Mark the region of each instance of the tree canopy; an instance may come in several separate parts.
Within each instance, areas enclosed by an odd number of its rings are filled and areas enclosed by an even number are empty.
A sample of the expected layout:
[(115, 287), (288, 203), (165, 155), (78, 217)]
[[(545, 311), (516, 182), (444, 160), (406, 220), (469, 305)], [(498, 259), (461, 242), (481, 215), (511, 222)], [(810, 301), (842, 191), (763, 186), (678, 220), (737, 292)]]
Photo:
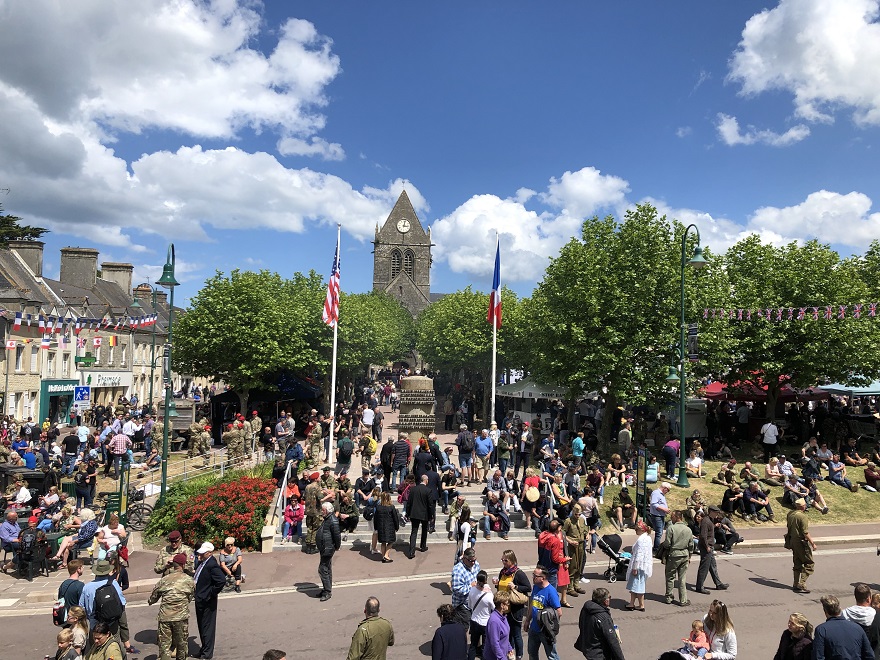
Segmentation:
[(385, 293), (372, 292), (361, 294), (342, 294), (340, 301), (338, 352), (338, 370), (351, 376), (371, 364), (381, 364), (409, 357), (415, 345), (415, 324), (412, 316), (400, 303)]
[(10, 241), (21, 240), (37, 240), (49, 231), (44, 228), (36, 227), (25, 225), (20, 225), (22, 218), (12, 215), (3, 213), (2, 205), (0, 205), (0, 248), (8, 248)]

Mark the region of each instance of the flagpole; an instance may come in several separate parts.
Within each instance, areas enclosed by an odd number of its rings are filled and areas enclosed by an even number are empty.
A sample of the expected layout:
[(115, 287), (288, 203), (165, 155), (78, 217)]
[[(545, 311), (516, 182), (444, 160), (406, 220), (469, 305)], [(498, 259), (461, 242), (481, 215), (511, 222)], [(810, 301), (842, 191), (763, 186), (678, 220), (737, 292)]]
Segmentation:
[[(330, 444), (327, 457), (329, 464), (330, 460), (330, 453), (333, 449), (334, 443), (335, 410), (336, 394), (337, 351), (338, 341), (338, 317), (336, 321), (333, 325), (332, 366), (331, 377), (331, 402), (329, 415), (330, 419), (329, 436)], [(341, 224), (337, 223), (337, 263), (338, 265), (341, 234)]]
[[(498, 319), (493, 317), (493, 335), (492, 358), (492, 376), (490, 414), (489, 425), (495, 421), (496, 382), (497, 348), (497, 339)], [(500, 248), (500, 238), (498, 232), (496, 232), (496, 256)], [(493, 302), (497, 307), (497, 300)], [(499, 283), (499, 292), (500, 290), (500, 281)]]

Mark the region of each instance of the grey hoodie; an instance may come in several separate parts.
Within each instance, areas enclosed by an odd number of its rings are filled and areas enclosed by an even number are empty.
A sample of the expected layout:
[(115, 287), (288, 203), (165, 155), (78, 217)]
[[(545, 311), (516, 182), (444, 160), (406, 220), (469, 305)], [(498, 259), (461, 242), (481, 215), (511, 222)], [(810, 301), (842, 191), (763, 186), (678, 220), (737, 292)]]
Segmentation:
[(873, 623), (876, 612), (874, 608), (867, 606), (854, 605), (843, 610), (842, 615), (844, 619), (857, 623), (866, 628)]

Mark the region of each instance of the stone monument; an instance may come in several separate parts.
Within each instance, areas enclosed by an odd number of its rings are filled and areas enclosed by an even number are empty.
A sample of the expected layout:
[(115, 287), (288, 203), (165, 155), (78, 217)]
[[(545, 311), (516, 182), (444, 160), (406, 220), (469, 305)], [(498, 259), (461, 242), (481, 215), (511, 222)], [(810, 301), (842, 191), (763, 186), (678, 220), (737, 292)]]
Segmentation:
[(400, 399), (400, 410), (398, 422), (398, 430), (409, 434), (410, 439), (415, 443), (419, 438), (428, 436), (435, 428), (435, 395), (433, 387), (433, 379), (423, 376), (411, 376), (401, 378), (399, 391)]

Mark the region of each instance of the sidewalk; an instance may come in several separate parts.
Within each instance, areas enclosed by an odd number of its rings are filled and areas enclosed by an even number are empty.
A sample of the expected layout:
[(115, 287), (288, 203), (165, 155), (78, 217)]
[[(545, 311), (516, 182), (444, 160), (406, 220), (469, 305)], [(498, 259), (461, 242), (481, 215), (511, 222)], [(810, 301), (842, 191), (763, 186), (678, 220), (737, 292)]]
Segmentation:
[[(334, 562), (334, 581), (372, 581), (433, 573), (444, 575), (449, 572), (452, 562), (451, 544), (435, 542), (446, 539), (445, 529), (438, 524), (438, 533), (429, 538), (429, 553), (418, 553), (415, 560), (405, 560), (400, 543), (396, 547), (393, 564), (383, 564), (375, 560), (363, 546), (343, 547), (336, 555)], [(309, 591), (317, 580), (317, 558), (297, 552), (263, 553), (245, 554), (243, 569), (247, 577), (243, 592), (284, 587)], [(24, 610), (37, 610), (49, 612), (60, 584), (68, 577), (65, 569), (44, 577), (36, 577), (30, 582), (13, 574), (0, 574), (0, 616), (9, 616)], [(130, 584), (125, 597), (132, 602), (144, 602), (159, 578), (153, 570), (156, 551), (143, 549), (140, 534), (135, 532), (129, 545), (130, 555), (128, 571)], [(873, 547), (880, 542), (876, 522), (825, 526), (814, 523), (810, 530), (817, 545), (861, 544)], [(500, 550), (509, 548), (518, 553), (525, 565), (534, 558), (535, 540), (486, 541), (480, 538), (476, 547), (481, 564), (486, 568), (500, 567)], [(767, 548), (783, 548), (784, 524), (740, 528), (746, 540), (738, 546), (738, 551)], [(385, 435), (396, 434), (397, 413), (385, 412)], [(453, 444), (456, 432), (436, 431), (441, 447)], [(635, 539), (635, 532), (628, 530), (622, 534), (625, 548)], [(605, 560), (604, 555), (588, 555), (587, 563)], [(83, 576), (84, 581), (91, 581), (93, 576), (88, 566)]]

